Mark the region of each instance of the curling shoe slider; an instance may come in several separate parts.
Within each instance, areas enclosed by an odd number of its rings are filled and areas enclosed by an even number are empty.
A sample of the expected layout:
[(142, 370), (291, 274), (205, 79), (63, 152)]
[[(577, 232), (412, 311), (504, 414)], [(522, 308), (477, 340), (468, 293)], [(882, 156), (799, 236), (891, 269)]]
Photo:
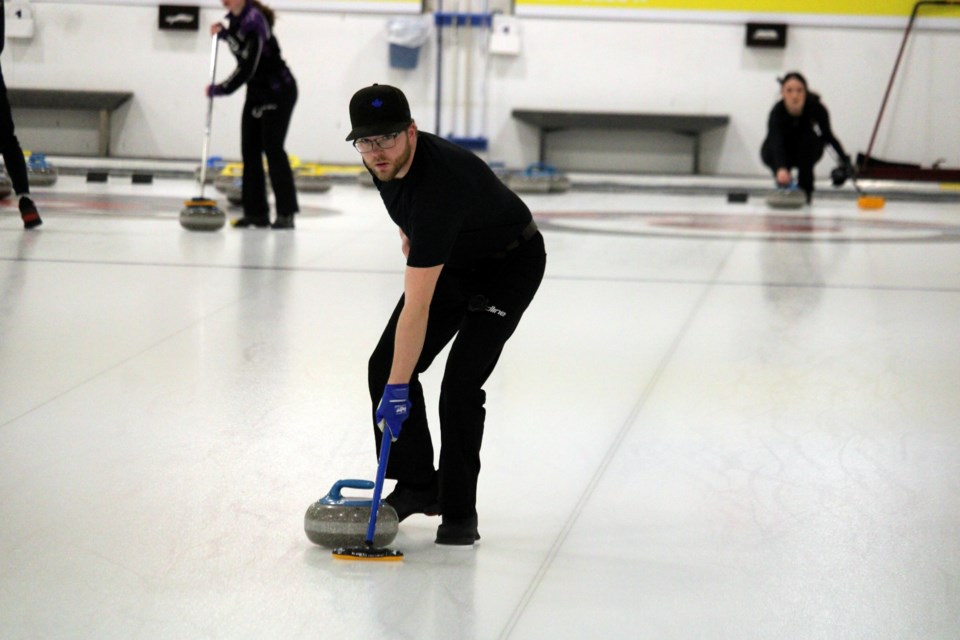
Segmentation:
[(294, 214), (278, 214), (275, 222), (270, 225), (272, 229), (295, 229)]
[(24, 195), (19, 198), (19, 209), (25, 229), (31, 229), (41, 225), (42, 220), (34, 203), (28, 196)]
[(438, 528), (435, 543), (439, 545), (464, 546), (471, 546), (480, 540), (480, 535), (477, 528), (478, 524), (478, 517), (475, 515), (465, 517), (455, 518), (444, 516), (442, 523)]
[(438, 498), (438, 484), (435, 476), (433, 481), (425, 485), (413, 485), (398, 481), (394, 491), (383, 500), (395, 509), (400, 522), (417, 512), (430, 516), (440, 515), (441, 511)]
[(232, 221), (231, 224), (234, 228), (249, 228), (253, 227), (258, 228), (267, 228), (271, 226), (269, 220), (259, 220), (246, 217), (242, 217)]

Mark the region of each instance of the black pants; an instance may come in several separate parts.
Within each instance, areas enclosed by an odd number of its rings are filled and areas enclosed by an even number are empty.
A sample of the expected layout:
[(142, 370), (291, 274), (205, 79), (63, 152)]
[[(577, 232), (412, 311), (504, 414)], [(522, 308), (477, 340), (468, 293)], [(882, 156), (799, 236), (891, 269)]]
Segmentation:
[(1, 69), (0, 72), (0, 152), (3, 156), (6, 171), (11, 180), (14, 191), (17, 195), (29, 193), (28, 175), (23, 151), (14, 131), (14, 124), (6, 88)]
[(244, 105), (241, 123), (241, 149), (244, 168), (242, 187), (242, 197), (244, 217), (256, 221), (269, 222), (269, 211), (262, 157), (266, 156), (270, 179), (276, 200), (277, 215), (292, 215), (299, 211), (293, 175), (284, 146), (294, 106), (298, 96), (295, 85), (290, 90), (278, 95), (273, 101), (252, 100), (249, 95)]
[[(811, 129), (801, 129), (785, 137), (785, 147), (787, 159), (787, 169), (798, 168), (798, 186), (808, 194), (808, 200), (814, 189), (814, 166), (822, 158), (824, 151), (824, 144), (820, 137)], [(775, 176), (779, 168), (774, 159), (769, 140), (765, 140), (761, 150), (761, 158), (765, 165), (769, 167)]]
[[(482, 388), (495, 366), (505, 345), (537, 291), (544, 273), (546, 258), (542, 236), (538, 233), (500, 259), (493, 259), (466, 273), (441, 272), (430, 308), (424, 346), (410, 383), (411, 410), (398, 439), (392, 446), (386, 477), (410, 483), (429, 483), (438, 472), (441, 508), (445, 515), (457, 517), (475, 515), (477, 484), (480, 467), (480, 452), (485, 420), (485, 393)], [(428, 427), (423, 390), (418, 377), (451, 340), (453, 340), (442, 379), (439, 406), (441, 446), (438, 471), (434, 471), (434, 451)], [(369, 361), (368, 380), (374, 415), (389, 376), (393, 358), (395, 332), (403, 301), (401, 297)], [(378, 452), (382, 433), (373, 425)]]

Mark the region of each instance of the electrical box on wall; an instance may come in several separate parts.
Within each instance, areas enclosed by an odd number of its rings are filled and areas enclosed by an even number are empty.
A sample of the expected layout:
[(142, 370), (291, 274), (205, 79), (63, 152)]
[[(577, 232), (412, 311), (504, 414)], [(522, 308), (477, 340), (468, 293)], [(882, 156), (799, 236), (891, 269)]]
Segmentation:
[(494, 14), (492, 18), (492, 26), (489, 45), (490, 54), (519, 56), (520, 50), (520, 25), (519, 21), (516, 17), (499, 14)]
[(5, 33), (7, 38), (18, 39), (32, 39), (34, 34), (34, 16), (32, 6), (28, 0), (12, 0), (9, 2), (5, 3)]
[(746, 46), (751, 47), (780, 48), (786, 48), (787, 24), (769, 23), (748, 23), (746, 34)]
[(159, 5), (159, 30), (174, 30), (199, 31), (199, 6), (163, 5)]

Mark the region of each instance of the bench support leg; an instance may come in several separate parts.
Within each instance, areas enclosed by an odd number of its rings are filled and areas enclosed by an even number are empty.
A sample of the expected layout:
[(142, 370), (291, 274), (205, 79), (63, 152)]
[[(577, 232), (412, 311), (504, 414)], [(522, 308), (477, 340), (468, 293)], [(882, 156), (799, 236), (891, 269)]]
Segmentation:
[(693, 142), (694, 146), (693, 151), (693, 175), (700, 175), (700, 162), (701, 140), (701, 135), (698, 133), (693, 136)]
[(690, 138), (691, 138), (693, 147), (692, 170), (693, 175), (700, 175), (701, 136), (700, 132), (692, 131), (686, 131), (684, 132), (677, 132)]
[(538, 146), (539, 152), (538, 161), (541, 166), (546, 166), (547, 135), (552, 132), (562, 130), (559, 128), (551, 128), (544, 127), (538, 128), (539, 142)]
[(105, 109), (99, 110), (99, 154), (101, 157), (105, 157), (109, 156), (110, 130), (110, 112)]

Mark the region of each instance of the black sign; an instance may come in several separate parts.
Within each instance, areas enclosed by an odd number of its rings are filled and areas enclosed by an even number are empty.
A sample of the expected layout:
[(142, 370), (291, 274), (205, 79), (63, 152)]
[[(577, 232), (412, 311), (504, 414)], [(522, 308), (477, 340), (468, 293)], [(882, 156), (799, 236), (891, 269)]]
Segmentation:
[(786, 48), (787, 24), (763, 23), (748, 23), (746, 34), (746, 46), (751, 47)]
[(176, 30), (199, 31), (199, 6), (159, 5), (159, 30)]

